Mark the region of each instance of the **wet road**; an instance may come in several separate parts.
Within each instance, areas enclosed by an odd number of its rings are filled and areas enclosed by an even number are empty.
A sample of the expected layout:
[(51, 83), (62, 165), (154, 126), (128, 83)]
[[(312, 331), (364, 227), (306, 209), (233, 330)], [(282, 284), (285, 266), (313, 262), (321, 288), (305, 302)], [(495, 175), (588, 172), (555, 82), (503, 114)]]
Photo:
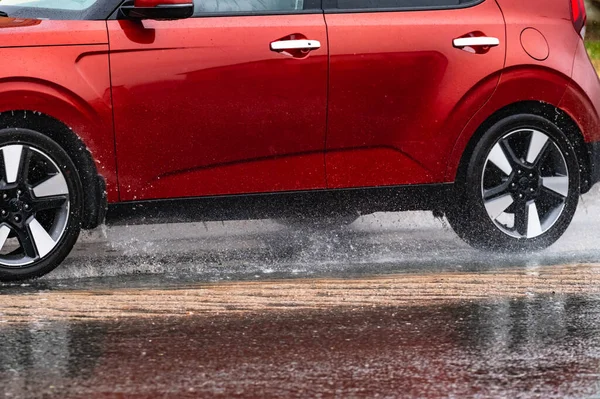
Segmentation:
[(540, 253), (515, 256), (483, 254), (467, 247), (441, 222), (424, 213), (365, 216), (349, 227), (320, 232), (289, 229), (272, 221), (257, 221), (111, 228), (94, 232), (85, 237), (62, 268), (42, 279), (28, 284), (0, 285), (0, 397), (174, 397), (370, 397), (449, 398), (478, 397), (600, 398), (600, 192), (587, 195), (572, 227), (556, 246)]
[[(82, 312), (63, 319), (6, 323), (0, 327), (0, 391), (7, 397), (42, 397), (46, 396), (84, 398), (105, 397), (234, 397), (257, 398), (282, 397), (410, 397), (420, 398), (473, 397), (535, 397), (544, 398), (599, 397), (600, 350), (599, 297), (595, 295), (530, 293), (522, 296), (464, 300), (401, 304), (372, 301), (366, 296), (350, 305), (289, 306), (275, 299), (261, 309), (238, 309), (234, 306), (217, 311), (170, 315), (156, 314), (133, 316), (117, 306), (118, 316), (86, 319)], [(145, 303), (152, 303), (153, 292)], [(333, 295), (325, 290), (320, 295)]]

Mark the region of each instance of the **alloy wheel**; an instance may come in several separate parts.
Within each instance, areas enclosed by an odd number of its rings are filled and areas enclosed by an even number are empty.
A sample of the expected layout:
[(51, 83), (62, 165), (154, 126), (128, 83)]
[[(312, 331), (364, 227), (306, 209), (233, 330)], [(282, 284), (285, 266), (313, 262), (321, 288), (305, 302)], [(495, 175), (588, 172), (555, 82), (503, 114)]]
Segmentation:
[(493, 146), (486, 159), (481, 180), (481, 190), (483, 202), (488, 215), (495, 225), (504, 233), (515, 238), (533, 238), (543, 235), (558, 221), (564, 209), (569, 193), (569, 171), (564, 157), (556, 142), (545, 133), (534, 129), (521, 129), (506, 134)]
[(54, 250), (65, 233), (68, 224), (70, 203), (69, 187), (61, 168), (43, 151), (32, 146), (19, 144), (10, 144), (0, 147), (0, 266), (12, 268), (20, 268), (33, 263), (45, 257)]

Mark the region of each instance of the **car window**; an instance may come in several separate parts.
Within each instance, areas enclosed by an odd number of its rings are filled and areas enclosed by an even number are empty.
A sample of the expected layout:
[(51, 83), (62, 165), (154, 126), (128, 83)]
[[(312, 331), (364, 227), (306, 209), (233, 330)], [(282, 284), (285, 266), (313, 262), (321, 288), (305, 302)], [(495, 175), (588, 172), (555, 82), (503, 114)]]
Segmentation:
[(194, 0), (195, 14), (218, 13), (243, 13), (289, 11), (293, 11), (304, 10), (305, 4), (305, 0)]
[(71, 11), (84, 10), (95, 4), (99, 0), (0, 0), (0, 8), (3, 6), (13, 6), (27, 8), (40, 8), (49, 9)]
[(418, 8), (447, 7), (458, 6), (478, 2), (481, 0), (340, 0), (334, 1), (328, 0), (327, 2), (331, 5), (326, 8), (349, 9), (379, 9)]

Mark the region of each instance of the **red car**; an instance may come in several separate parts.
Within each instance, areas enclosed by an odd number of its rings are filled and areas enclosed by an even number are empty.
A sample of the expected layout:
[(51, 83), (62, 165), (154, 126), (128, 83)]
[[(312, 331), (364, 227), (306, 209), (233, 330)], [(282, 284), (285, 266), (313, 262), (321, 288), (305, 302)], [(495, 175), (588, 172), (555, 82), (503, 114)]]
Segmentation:
[(599, 81), (584, 47), (586, 13), (583, 0), (194, 0), (2, 0), (0, 23), (0, 277), (3, 281), (39, 277), (56, 267), (68, 254), (81, 231), (103, 223), (271, 217), (346, 218), (372, 212), (427, 209), (446, 216), (458, 235), (477, 248), (497, 250), (530, 250), (546, 247), (559, 238), (570, 223), (581, 195), (600, 179)]

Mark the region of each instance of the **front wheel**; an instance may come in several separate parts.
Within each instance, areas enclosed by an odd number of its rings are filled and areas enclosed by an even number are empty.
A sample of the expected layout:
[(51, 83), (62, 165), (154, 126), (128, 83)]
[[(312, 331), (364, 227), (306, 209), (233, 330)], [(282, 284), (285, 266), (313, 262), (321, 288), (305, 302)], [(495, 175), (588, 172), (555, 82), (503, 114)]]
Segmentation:
[(574, 150), (566, 135), (553, 123), (537, 115), (521, 114), (509, 117), (498, 122), (487, 131), (476, 146), (466, 166), (462, 181), (456, 181), (456, 203), (450, 206), (447, 212), (448, 222), (460, 237), (476, 248), (496, 250), (535, 250), (545, 248), (560, 238), (569, 225), (577, 207), (580, 190), (579, 164)]
[(80, 230), (82, 207), (82, 187), (76, 168), (67, 153), (56, 143), (44, 135), (34, 131), (23, 129), (0, 129), (0, 281), (14, 281), (38, 277), (54, 269), (68, 254), (77, 240)]

